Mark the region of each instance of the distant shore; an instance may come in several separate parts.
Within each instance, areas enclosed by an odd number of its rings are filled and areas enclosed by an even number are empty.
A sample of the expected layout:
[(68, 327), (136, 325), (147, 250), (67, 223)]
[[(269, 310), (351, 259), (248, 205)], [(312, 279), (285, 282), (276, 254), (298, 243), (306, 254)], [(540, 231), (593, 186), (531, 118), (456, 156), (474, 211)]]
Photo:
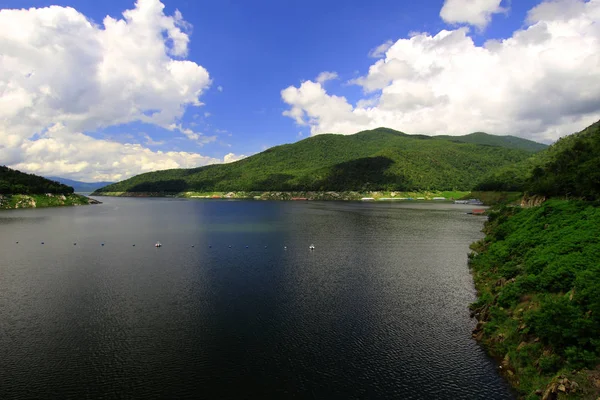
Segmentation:
[(94, 192), (91, 196), (130, 197), (170, 197), (200, 199), (235, 199), (258, 200), (303, 201), (323, 200), (328, 201), (448, 201), (466, 199), (480, 199), (486, 206), (500, 203), (518, 203), (522, 197), (522, 193), (514, 192), (481, 192), (459, 191), (370, 191), (366, 192), (352, 191), (264, 191), (197, 192), (190, 191), (186, 192)]
[(45, 194), (12, 194), (0, 195), (0, 210), (53, 207), (68, 206), (74, 206), (94, 204), (99, 204), (102, 202), (77, 194), (54, 194), (49, 193)]
[(461, 199), (470, 194), (468, 191), (427, 191), (423, 192), (375, 191), (364, 192), (352, 191), (267, 191), (263, 192), (255, 191), (250, 192), (244, 191), (216, 192), (193, 192), (188, 192), (94, 192), (92, 196), (135, 197), (171, 197), (205, 199), (239, 199), (296, 201), (329, 200), (355, 201), (384, 200), (396, 201), (400, 200), (454, 200)]

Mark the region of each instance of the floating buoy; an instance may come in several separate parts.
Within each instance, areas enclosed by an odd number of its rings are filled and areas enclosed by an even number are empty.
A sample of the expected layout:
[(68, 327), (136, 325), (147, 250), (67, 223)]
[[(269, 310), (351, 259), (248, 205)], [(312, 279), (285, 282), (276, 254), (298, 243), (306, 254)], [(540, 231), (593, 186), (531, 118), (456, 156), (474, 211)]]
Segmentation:
[(16, 243), (17, 244), (19, 244), (18, 240)]
[(132, 247), (135, 247), (137, 245), (133, 244)]
[(196, 246), (194, 245), (190, 246), (193, 248)]
[(230, 245), (227, 247), (231, 248), (233, 246)]
[(250, 247), (246, 245), (245, 248), (249, 248)]
[(104, 246), (106, 244), (102, 243), (101, 246)]
[(78, 243), (73, 243), (73, 245), (76, 245)]
[(267, 248), (267, 246), (264, 247)]
[(284, 246), (284, 249), (287, 250), (287, 246)]
[(315, 247), (312, 243), (309, 247), (310, 250), (314, 250), (315, 248)]
[(41, 242), (42, 246), (44, 243), (45, 242)]
[(209, 248), (212, 248), (212, 245), (209, 245)]

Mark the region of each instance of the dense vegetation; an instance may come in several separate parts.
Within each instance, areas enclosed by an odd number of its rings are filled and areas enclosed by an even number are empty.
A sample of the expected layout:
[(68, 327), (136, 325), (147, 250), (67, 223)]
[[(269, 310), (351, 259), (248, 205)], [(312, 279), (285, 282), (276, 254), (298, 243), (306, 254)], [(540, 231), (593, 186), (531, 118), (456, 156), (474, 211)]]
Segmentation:
[(470, 190), (488, 171), (525, 160), (533, 153), (529, 150), (543, 146), (523, 139), (477, 134), (449, 139), (419, 135), (410, 135), (383, 128), (347, 136), (329, 134), (312, 137), (293, 144), (278, 146), (231, 164), (214, 165), (193, 169), (177, 169), (160, 171), (139, 175), (124, 181), (102, 188), (98, 192), (177, 192), (194, 191), (201, 192), (220, 191), (293, 191), (354, 190), (359, 191), (382, 190), (412, 191), (431, 190)]
[(533, 398), (555, 398), (559, 395), (596, 399), (600, 394), (600, 174), (597, 170), (600, 163), (600, 122), (579, 133), (565, 137), (545, 151), (518, 165), (496, 172), (497, 182), (505, 190), (512, 179), (531, 195), (550, 199), (538, 207), (527, 208), (509, 207), (491, 212), (485, 228), (486, 238), (472, 246), (474, 251), (470, 263), (480, 298), (472, 307), (480, 322), (474, 334), (492, 353), (501, 359), (505, 374), (524, 397)]
[(547, 148), (547, 145), (539, 143), (529, 140), (509, 135), (503, 136), (492, 135), (481, 132), (477, 132), (462, 136), (452, 136), (444, 135), (436, 136), (433, 138), (459, 142), (477, 144), (511, 148), (524, 150), (532, 152), (538, 152)]
[(476, 190), (489, 191), (518, 191), (547, 196), (555, 196), (569, 198), (579, 198), (592, 199), (600, 197), (600, 171), (597, 166), (600, 165), (600, 121), (578, 133), (561, 138), (555, 144), (525, 160), (514, 164), (510, 164), (488, 173), (476, 186)]
[(56, 194), (69, 194), (74, 192), (73, 188), (68, 186), (36, 175), (24, 173), (4, 166), (0, 166), (0, 194), (43, 194), (47, 193)]
[[(583, 368), (595, 368), (600, 361), (600, 209), (597, 203), (578, 201), (550, 200), (539, 207), (505, 209), (492, 213), (486, 227), (487, 237), (472, 247), (477, 253), (470, 262), (480, 298), (473, 306), (481, 322), (477, 333), (493, 354), (504, 360), (505, 373), (516, 378), (512, 382), (524, 396), (534, 394), (536, 390), (545, 389), (552, 379), (560, 375), (572, 377), (571, 371)], [(585, 379), (577, 385), (583, 389), (586, 385)]]

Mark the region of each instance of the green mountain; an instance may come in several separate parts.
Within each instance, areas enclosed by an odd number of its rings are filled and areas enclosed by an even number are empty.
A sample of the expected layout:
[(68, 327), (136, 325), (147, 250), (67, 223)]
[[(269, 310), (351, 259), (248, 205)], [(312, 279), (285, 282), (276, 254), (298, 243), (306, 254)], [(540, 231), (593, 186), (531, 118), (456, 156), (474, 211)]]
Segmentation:
[[(293, 144), (277, 146), (255, 155), (231, 164), (213, 165), (192, 169), (173, 169), (142, 174), (98, 190), (104, 192), (262, 191), (385, 190), (470, 190), (488, 172), (506, 165), (520, 162), (531, 156), (531, 150), (523, 150), (525, 140), (516, 141), (511, 137), (493, 137), (484, 133), (449, 139), (421, 135), (411, 135), (385, 128), (380, 128), (351, 135), (325, 134), (311, 137)], [(536, 148), (536, 144), (531, 143), (524, 147)], [(475, 140), (482, 143), (467, 143)]]
[(533, 152), (538, 152), (546, 149), (548, 145), (517, 137), (508, 135), (506, 136), (500, 136), (492, 135), (481, 132), (477, 132), (466, 135), (457, 137), (445, 135), (436, 136), (433, 138), (459, 142), (504, 147), (518, 149)]
[(0, 166), (0, 194), (43, 194), (47, 193), (56, 194), (70, 194), (74, 192), (73, 188), (69, 186), (32, 174), (25, 173), (11, 169), (5, 166)]
[(492, 191), (519, 191), (551, 197), (575, 197), (589, 199), (600, 199), (600, 171), (597, 167), (600, 163), (600, 120), (582, 131), (559, 139), (555, 144), (523, 161), (517, 163), (504, 166), (487, 174), (476, 186), (475, 190)]
[(85, 182), (73, 180), (65, 178), (57, 177), (50, 177), (50, 176), (46, 178), (74, 188), (75, 192), (92, 192), (98, 189), (111, 184), (115, 182)]

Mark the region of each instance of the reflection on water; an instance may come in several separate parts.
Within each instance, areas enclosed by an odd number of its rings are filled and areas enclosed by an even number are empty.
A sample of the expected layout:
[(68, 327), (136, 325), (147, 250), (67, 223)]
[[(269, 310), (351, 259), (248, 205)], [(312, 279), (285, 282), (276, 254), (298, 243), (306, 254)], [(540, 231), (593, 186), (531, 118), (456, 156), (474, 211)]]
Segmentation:
[(470, 337), (472, 326), (467, 307), (475, 298), (466, 258), (469, 244), (480, 237), (482, 218), (464, 214), (470, 207), (447, 204), (417, 203), (272, 202), (102, 198), (103, 204), (97, 206), (0, 212), (0, 398), (168, 397), (241, 398), (397, 398), (432, 399), (512, 398), (507, 386), (496, 373), (494, 365)]

